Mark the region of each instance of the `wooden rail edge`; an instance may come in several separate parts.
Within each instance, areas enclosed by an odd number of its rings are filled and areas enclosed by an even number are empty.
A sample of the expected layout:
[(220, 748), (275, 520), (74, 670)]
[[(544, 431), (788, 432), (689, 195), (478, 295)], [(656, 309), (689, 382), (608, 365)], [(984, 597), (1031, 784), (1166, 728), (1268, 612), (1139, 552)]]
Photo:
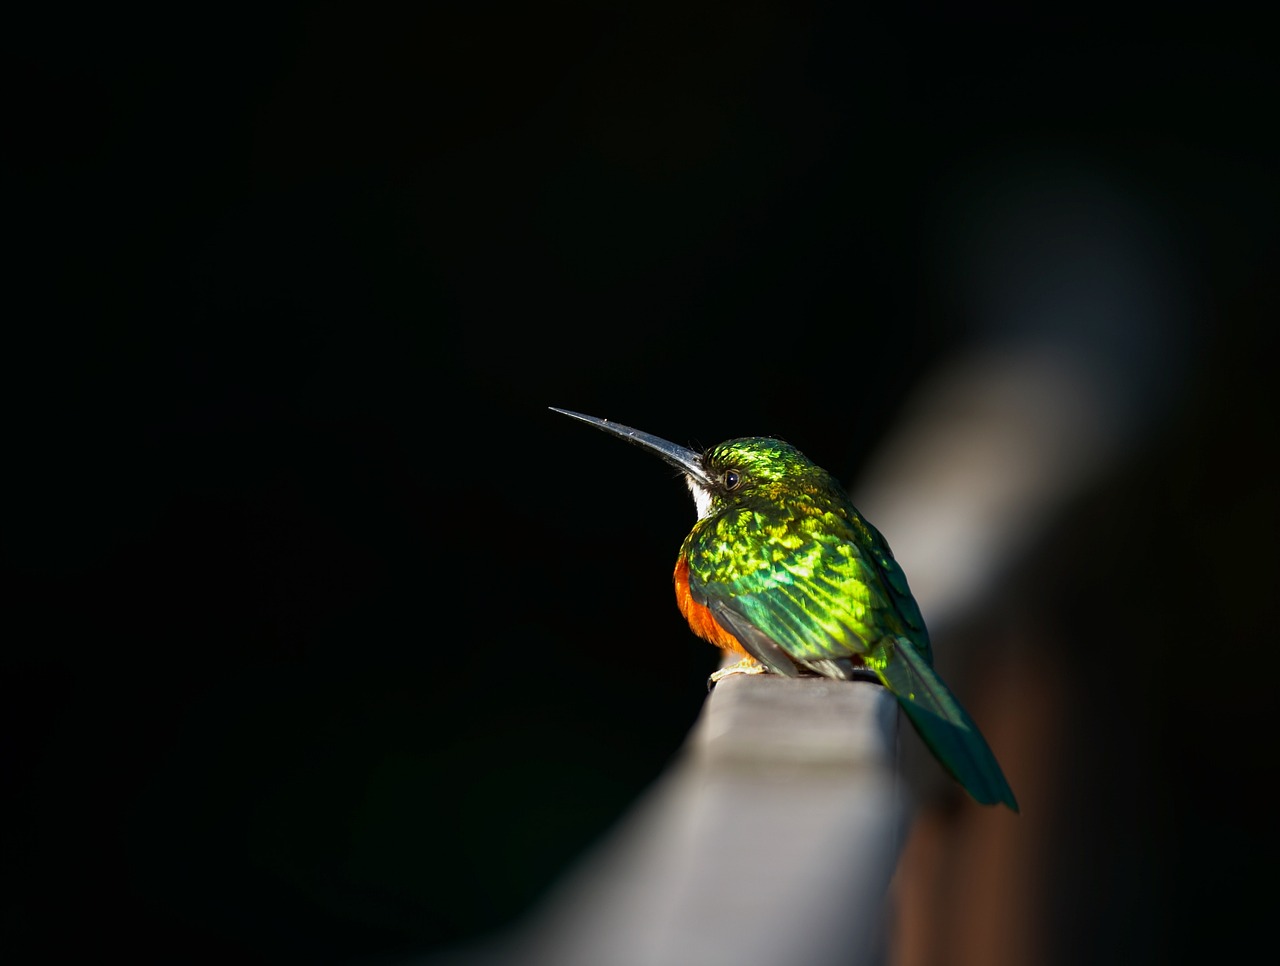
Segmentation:
[(898, 711), (896, 702), (877, 684), (734, 674), (714, 687), (684, 748), (667, 771), (607, 838), (521, 924), (489, 943), (430, 959), (432, 966), (856, 966), (884, 961), (887, 890), (902, 846), (910, 803), (897, 767)]

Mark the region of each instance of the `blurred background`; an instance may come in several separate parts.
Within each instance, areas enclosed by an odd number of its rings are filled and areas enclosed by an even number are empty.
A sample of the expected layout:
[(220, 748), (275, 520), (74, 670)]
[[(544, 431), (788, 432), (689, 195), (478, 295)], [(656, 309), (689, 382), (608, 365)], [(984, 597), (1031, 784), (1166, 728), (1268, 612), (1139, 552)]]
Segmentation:
[(663, 770), (698, 715), (717, 654), (686, 631), (670, 594), (670, 566), (694, 515), (686, 491), (660, 463), (546, 410), (562, 405), (698, 446), (736, 435), (780, 435), (848, 482), (902, 559), (933, 629), (941, 668), (987, 731), (1024, 805), (1018, 820), (934, 789), (905, 854), (898, 889), (898, 962), (1174, 963), (1242, 953), (1266, 941), (1277, 857), (1272, 837), (1275, 539), (1273, 339), (1280, 202), (1271, 117), (1280, 87), (1269, 33), (1252, 17), (1088, 14), (1081, 8), (960, 15), (925, 6), (881, 17), (833, 3), (723, 5), (318, 5), (27, 13), (4, 32), (5, 314), (4, 730), (3, 935), (6, 962), (35, 962), (83, 948), (120, 950), (136, 962), (391, 963), (483, 937), (524, 914)]

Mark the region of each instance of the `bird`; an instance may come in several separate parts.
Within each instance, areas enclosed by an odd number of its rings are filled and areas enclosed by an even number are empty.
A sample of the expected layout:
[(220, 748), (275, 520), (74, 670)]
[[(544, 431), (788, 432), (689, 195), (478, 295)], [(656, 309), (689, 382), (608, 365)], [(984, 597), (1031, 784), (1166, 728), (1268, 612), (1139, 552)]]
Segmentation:
[(927, 628), (903, 571), (882, 534), (855, 508), (845, 487), (791, 444), (774, 437), (737, 437), (698, 451), (613, 421), (553, 406), (549, 409), (645, 448), (682, 472), (696, 507), (697, 521), (679, 547), (673, 577), (677, 607), (695, 635), (740, 659), (712, 673), (709, 687), (730, 674), (773, 674), (790, 677), (819, 675), (836, 681), (871, 680), (889, 690), (932, 754), (977, 803), (1020, 810), (1013, 792), (982, 732), (935, 670)]

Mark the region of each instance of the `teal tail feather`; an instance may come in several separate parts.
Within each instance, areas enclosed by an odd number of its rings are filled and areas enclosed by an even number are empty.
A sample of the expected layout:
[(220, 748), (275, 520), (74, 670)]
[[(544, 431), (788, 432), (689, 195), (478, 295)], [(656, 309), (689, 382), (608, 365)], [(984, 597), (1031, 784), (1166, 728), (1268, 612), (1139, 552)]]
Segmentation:
[(1003, 804), (1015, 812), (1020, 811), (1016, 799), (993, 753), (976, 725), (924, 658), (906, 638), (898, 637), (892, 645), (890, 657), (877, 672), (885, 685), (895, 696), (906, 715), (931, 751), (958, 782), (981, 804)]

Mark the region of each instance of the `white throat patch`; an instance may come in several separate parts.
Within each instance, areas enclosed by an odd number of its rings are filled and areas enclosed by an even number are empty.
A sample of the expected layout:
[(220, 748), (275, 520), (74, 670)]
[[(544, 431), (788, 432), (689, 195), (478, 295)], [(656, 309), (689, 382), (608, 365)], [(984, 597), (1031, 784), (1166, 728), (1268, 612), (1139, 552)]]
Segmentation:
[(709, 516), (711, 511), (711, 493), (691, 476), (686, 474), (686, 481), (695, 503), (699, 521)]

